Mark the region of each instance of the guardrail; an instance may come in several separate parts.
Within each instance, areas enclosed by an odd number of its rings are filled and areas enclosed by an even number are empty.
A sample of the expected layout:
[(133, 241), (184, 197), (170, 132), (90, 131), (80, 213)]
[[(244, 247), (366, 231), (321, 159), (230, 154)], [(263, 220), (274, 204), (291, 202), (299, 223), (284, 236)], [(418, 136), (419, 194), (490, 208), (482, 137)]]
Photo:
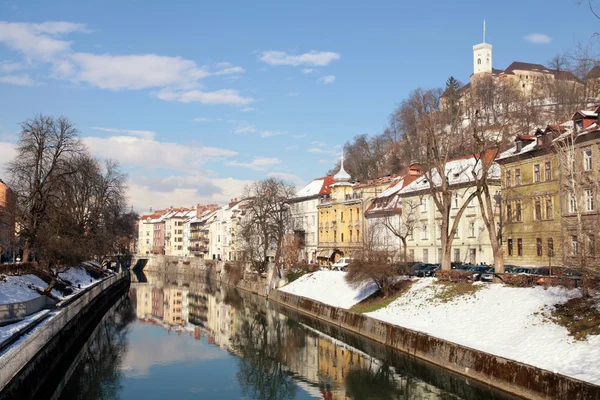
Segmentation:
[(33, 299), (16, 303), (0, 304), (0, 324), (5, 324), (9, 322), (20, 320), (26, 316), (37, 312), (43, 309), (54, 305), (53, 301), (44, 294)]
[(110, 287), (128, 276), (128, 272), (123, 272), (114, 275), (83, 291), (66, 305), (55, 315), (48, 321), (35, 329), (17, 346), (13, 346), (0, 356), (0, 390), (2, 390), (37, 353), (94, 299)]

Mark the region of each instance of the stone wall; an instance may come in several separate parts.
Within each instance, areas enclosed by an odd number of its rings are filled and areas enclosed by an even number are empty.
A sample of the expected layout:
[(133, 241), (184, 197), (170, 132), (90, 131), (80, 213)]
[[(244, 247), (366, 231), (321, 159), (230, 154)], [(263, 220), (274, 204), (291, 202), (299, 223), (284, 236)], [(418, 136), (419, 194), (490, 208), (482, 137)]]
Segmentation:
[(134, 266), (138, 259), (146, 259), (148, 260), (143, 270), (145, 271), (160, 273), (167, 273), (193, 275), (197, 275), (204, 274), (209, 269), (216, 266), (221, 263), (215, 263), (211, 260), (206, 260), (194, 257), (169, 256), (159, 255), (146, 255), (142, 256), (138, 256), (131, 261)]
[[(463, 346), (422, 333), (387, 323), (343, 309), (334, 307), (306, 298), (275, 290), (269, 294), (269, 300), (280, 303), (297, 311), (325, 321), (401, 351), (519, 396), (535, 399), (567, 399), (571, 400), (596, 399), (600, 398), (600, 386), (581, 381), (528, 365)], [(542, 346), (539, 351), (553, 351)]]

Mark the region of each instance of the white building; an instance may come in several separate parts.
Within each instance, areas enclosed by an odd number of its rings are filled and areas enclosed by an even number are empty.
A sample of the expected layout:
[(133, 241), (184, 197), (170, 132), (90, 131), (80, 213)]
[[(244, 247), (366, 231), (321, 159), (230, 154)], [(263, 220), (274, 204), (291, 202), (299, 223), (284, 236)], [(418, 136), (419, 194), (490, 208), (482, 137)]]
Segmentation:
[(183, 256), (188, 253), (184, 249), (184, 232), (183, 228), (185, 221), (195, 215), (196, 211), (192, 209), (179, 208), (181, 209), (175, 209), (166, 214), (163, 219), (165, 224), (165, 255), (172, 256)]
[(317, 206), (319, 203), (320, 199), (331, 193), (330, 185), (334, 184), (334, 180), (332, 176), (323, 177), (315, 179), (297, 192), (295, 197), (289, 201), (292, 217), (292, 226), (294, 233), (300, 240), (303, 245), (301, 260), (311, 263), (317, 263), (318, 231), (319, 222)]
[[(442, 258), (441, 235), (441, 215), (438, 211), (431, 193), (430, 184), (426, 175), (423, 175), (398, 192), (404, 210), (412, 209), (413, 213), (403, 212), (402, 217), (405, 224), (409, 225), (408, 218), (416, 219), (412, 235), (408, 236), (407, 245), (409, 259), (426, 263), (441, 263)], [(459, 221), (457, 231), (452, 244), (452, 261), (475, 264), (483, 263), (493, 264), (493, 255), (488, 233), (482, 219), (481, 210), (475, 197), (468, 205)], [(452, 201), (450, 219), (450, 227), (459, 209), (475, 189), (472, 175), (473, 167), (479, 174), (481, 170), (481, 163), (477, 163), (474, 157), (451, 160), (446, 163), (445, 169), (452, 192)], [(489, 184), (492, 195), (500, 192), (500, 167), (494, 163), (489, 170)], [(435, 185), (440, 185), (441, 181), (437, 173), (433, 172), (432, 177)], [(497, 206), (498, 215), (501, 209)]]

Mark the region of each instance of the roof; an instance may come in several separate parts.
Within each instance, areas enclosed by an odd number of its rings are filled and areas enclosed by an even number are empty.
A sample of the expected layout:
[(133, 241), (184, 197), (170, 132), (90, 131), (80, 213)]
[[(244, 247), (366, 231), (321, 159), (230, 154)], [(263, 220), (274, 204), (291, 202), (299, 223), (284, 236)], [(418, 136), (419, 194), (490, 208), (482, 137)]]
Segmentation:
[(504, 70), (504, 74), (514, 74), (514, 70), (520, 70), (536, 72), (545, 73), (553, 73), (556, 71), (547, 68), (543, 65), (539, 64), (520, 62), (512, 62), (506, 70)]
[(334, 184), (334, 180), (333, 176), (326, 176), (324, 177), (316, 178), (301, 189), (296, 193), (296, 198), (310, 197), (319, 195), (323, 195), (331, 193), (330, 185)]
[(377, 197), (369, 207), (365, 213), (373, 215), (373, 214), (397, 211), (401, 210), (401, 203), (398, 194), (402, 189), (420, 177), (419, 175), (409, 175), (408, 174), (399, 176), (397, 181), (381, 193)]
[(594, 66), (588, 73), (586, 76), (587, 79), (598, 78), (600, 78), (600, 66)]
[[(474, 181), (472, 171), (475, 171), (479, 177), (481, 170), (481, 163), (478, 158), (472, 155), (448, 161), (444, 167), (444, 171), (450, 186), (460, 185)], [(420, 177), (402, 189), (399, 193), (403, 195), (430, 189), (429, 177), (425, 174)], [(498, 164), (493, 162), (488, 171), (488, 175), (490, 179), (500, 179), (500, 169)], [(436, 169), (431, 169), (430, 174), (435, 187), (439, 186), (442, 182)], [(494, 152), (489, 150), (484, 157), (489, 161)]]

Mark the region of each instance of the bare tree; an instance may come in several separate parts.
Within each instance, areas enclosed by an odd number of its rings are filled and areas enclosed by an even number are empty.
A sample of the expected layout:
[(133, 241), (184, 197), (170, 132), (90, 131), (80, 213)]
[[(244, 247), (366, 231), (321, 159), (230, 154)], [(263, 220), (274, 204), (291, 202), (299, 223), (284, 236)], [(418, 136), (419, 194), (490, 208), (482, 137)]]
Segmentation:
[(73, 158), (82, 153), (84, 148), (79, 139), (78, 132), (73, 123), (63, 116), (56, 119), (47, 116), (39, 115), (22, 123), (15, 158), (8, 163), (8, 172), (11, 178), (11, 187), (15, 190), (18, 206), (18, 221), (20, 225), (20, 235), (23, 241), (23, 260), (26, 261), (33, 257), (37, 258), (41, 249), (39, 243), (41, 239), (40, 231), (49, 220), (48, 209), (51, 204), (56, 198), (56, 187), (59, 182), (74, 172), (70, 162)]
[(402, 261), (406, 264), (408, 263), (407, 244), (407, 239), (412, 236), (413, 236), (415, 228), (418, 223), (418, 216), (417, 211), (419, 207), (419, 203), (408, 200), (406, 201), (401, 201), (400, 205), (401, 207), (398, 213), (389, 214), (384, 217), (383, 225), (394, 235), (399, 238), (402, 244)]
[(277, 178), (270, 178), (265, 180), (255, 182), (246, 186), (244, 190), (244, 199), (248, 201), (245, 210), (246, 214), (240, 224), (241, 234), (244, 241), (245, 261), (249, 261), (254, 269), (260, 271), (265, 271), (268, 263), (269, 254), (274, 254), (275, 262), (281, 266), (282, 249), (285, 236), (288, 231), (291, 220), (291, 214), (289, 209), (288, 200), (294, 196), (294, 186)]

